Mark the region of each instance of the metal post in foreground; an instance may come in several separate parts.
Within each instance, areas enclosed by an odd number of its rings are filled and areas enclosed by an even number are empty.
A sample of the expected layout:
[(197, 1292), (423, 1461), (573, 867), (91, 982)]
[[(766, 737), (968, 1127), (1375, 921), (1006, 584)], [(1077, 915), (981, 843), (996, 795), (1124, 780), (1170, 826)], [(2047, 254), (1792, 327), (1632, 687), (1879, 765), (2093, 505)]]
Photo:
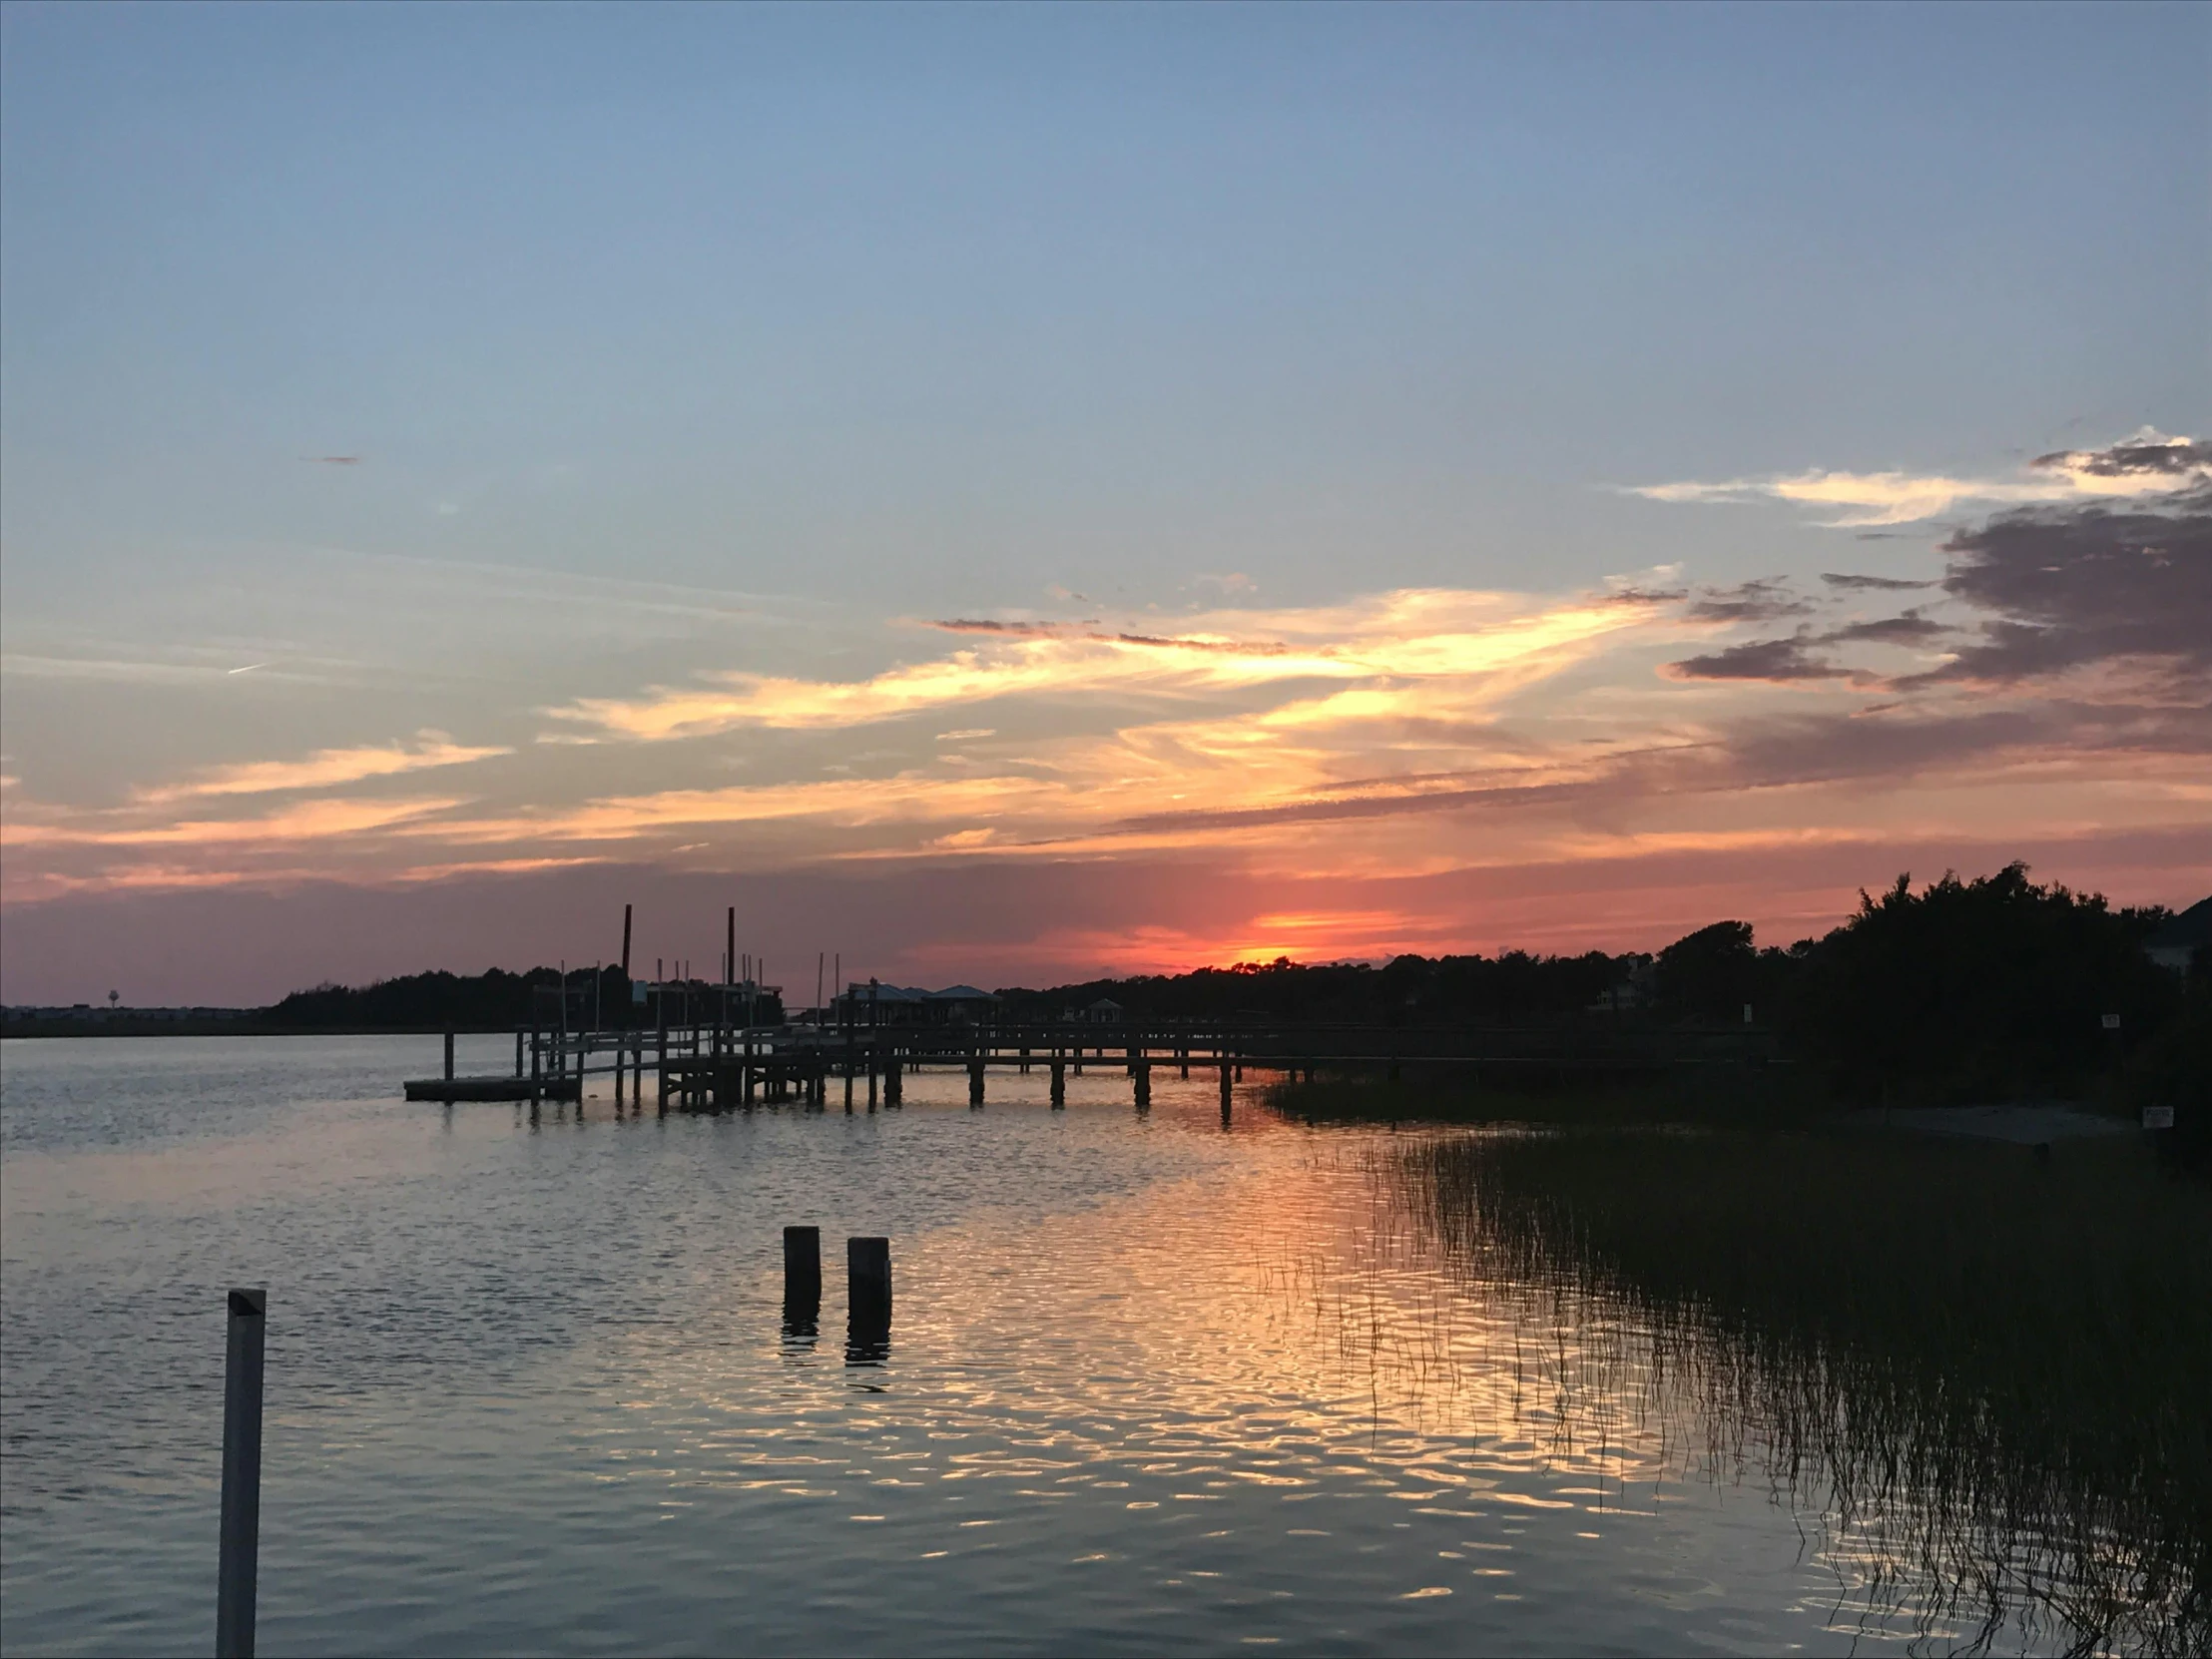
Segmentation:
[(255, 1648), (260, 1480), (263, 1433), (264, 1367), (267, 1290), (234, 1288), (228, 1295), (229, 1314), (219, 1567), (219, 1591), (216, 1646), (218, 1659), (251, 1659)]

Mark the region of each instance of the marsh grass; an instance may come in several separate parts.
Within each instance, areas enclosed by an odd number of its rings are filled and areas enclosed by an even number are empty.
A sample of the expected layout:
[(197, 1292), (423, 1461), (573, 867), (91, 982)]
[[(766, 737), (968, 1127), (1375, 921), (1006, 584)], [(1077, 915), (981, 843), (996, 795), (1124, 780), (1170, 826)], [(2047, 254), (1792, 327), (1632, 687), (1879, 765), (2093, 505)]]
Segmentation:
[(1968, 1649), (2026, 1638), (2080, 1652), (2205, 1653), (2212, 1636), (2212, 1199), (2201, 1185), (2166, 1179), (2133, 1143), (2065, 1143), (2046, 1161), (2027, 1148), (1837, 1132), (1675, 1129), (1589, 1129), (1424, 1138), (1403, 1150), (1392, 1176), (1417, 1228), (1477, 1283), (1549, 1284), (1560, 1297), (1615, 1306), (1650, 1340), (1650, 1376), (1698, 1400), (1716, 1458), (1758, 1456), (1780, 1491), (1827, 1508), (1831, 1548), (1854, 1557), (1880, 1599), (1914, 1607), (1923, 1639), (1963, 1620)]
[(1417, 1075), (1409, 1061), (1404, 1081), (1392, 1082), (1381, 1073), (1325, 1073), (1311, 1083), (1275, 1083), (1263, 1092), (1268, 1105), (1283, 1114), (1311, 1122), (1506, 1123), (1603, 1126), (1666, 1123), (1767, 1127), (1807, 1125), (1836, 1109), (1823, 1083), (1805, 1068), (1783, 1064), (1682, 1066), (1622, 1070), (1610, 1075), (1525, 1068), (1455, 1066)]

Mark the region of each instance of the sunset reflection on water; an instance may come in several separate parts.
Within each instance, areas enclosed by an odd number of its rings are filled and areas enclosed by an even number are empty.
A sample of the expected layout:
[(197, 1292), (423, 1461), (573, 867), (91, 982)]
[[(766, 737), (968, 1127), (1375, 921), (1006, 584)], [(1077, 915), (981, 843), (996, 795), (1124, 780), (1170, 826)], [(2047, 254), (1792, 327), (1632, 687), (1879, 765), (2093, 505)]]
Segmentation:
[[(1387, 1171), (1417, 1133), (1294, 1128), (1243, 1096), (1225, 1132), (1211, 1080), (1159, 1080), (1147, 1115), (1112, 1071), (1069, 1080), (1069, 1110), (1045, 1109), (1045, 1077), (993, 1079), (991, 1105), (969, 1112), (959, 1075), (911, 1079), (904, 1112), (618, 1118), (604, 1099), (574, 1113), (399, 1106), (406, 1039), (301, 1046), (257, 1096), (207, 1108), (222, 1134), (193, 1132), (191, 1098), (235, 1087), (220, 1044), (133, 1044), (170, 1087), (130, 1136), (70, 1132), (105, 1083), (56, 1045), (8, 1052), (6, 1640), (11, 1653), (198, 1644), (207, 1624), (220, 1333), (209, 1289), (233, 1277), (272, 1285), (262, 1633), (269, 1650), (1209, 1650), (1248, 1644), (1334, 1651), (1844, 1650), (1870, 1633), (1970, 1640), (1881, 1580), (1896, 1569), (1826, 1535), (1819, 1499), (1773, 1487), (1753, 1436), (1724, 1444), (1624, 1308), (1556, 1283), (1470, 1282), (1422, 1231)], [(888, 1233), (897, 1295), (887, 1341), (849, 1342), (839, 1239)], [(821, 1225), (827, 1274), (815, 1329), (786, 1322), (779, 1239), (788, 1222)], [(306, 1124), (338, 1150), (349, 1179), (282, 1187)], [(227, 1167), (237, 1186), (160, 1182), (167, 1164)]]

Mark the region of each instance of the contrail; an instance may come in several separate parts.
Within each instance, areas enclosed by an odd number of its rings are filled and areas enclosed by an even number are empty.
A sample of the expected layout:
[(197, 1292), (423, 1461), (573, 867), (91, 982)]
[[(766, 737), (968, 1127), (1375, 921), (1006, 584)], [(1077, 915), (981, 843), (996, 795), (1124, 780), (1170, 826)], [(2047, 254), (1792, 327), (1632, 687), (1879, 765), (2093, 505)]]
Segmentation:
[(274, 660), (271, 661), (250, 665), (226, 671), (227, 675), (232, 676), (240, 675), (273, 665)]

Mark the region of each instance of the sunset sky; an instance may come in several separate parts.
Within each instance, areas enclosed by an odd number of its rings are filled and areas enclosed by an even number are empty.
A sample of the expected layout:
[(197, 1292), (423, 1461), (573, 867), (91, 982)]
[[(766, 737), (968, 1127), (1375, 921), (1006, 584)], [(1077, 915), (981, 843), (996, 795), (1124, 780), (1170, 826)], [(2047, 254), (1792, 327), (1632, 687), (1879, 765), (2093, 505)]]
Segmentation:
[(2027, 859), (2041, 876), (2178, 908), (2212, 887), (2212, 8), (151, 8), (10, 5), (0, 12), (0, 963), (7, 1001), (256, 1002), (318, 980), (612, 958), (634, 901), (638, 952), (717, 971), (725, 904), (773, 978), (811, 993), (818, 951), (894, 982), (1015, 984), (1255, 958), (1651, 947), (1726, 915), (1780, 944), (1835, 924), (1865, 886)]

